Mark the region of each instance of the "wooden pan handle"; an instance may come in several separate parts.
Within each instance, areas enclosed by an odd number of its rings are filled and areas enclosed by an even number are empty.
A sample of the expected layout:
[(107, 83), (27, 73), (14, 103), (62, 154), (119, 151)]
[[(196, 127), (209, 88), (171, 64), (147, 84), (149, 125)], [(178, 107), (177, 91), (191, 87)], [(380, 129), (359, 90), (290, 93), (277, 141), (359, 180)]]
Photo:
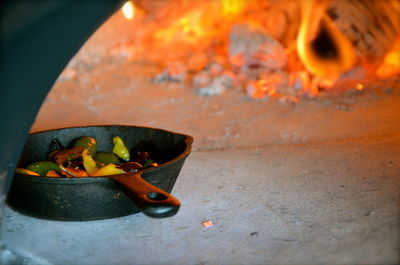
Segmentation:
[(150, 217), (159, 218), (169, 217), (175, 215), (178, 211), (180, 207), (180, 201), (168, 193), (154, 186), (146, 181), (141, 177), (141, 173), (126, 173), (126, 174), (107, 176), (111, 178), (122, 186), (124, 192), (141, 211), (146, 215)]

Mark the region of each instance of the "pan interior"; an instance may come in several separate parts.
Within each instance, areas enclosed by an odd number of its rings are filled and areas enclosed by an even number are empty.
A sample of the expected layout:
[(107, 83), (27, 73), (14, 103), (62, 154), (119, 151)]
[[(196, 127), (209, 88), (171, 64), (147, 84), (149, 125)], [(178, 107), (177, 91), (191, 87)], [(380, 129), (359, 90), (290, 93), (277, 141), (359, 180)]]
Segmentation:
[(175, 133), (159, 129), (155, 129), (143, 127), (125, 126), (109, 125), (111, 126), (99, 126), (77, 127), (45, 131), (31, 134), (28, 139), (19, 161), (18, 167), (23, 167), (30, 163), (38, 161), (42, 161), (47, 159), (48, 150), (50, 142), (55, 138), (59, 140), (66, 147), (70, 146), (74, 140), (82, 136), (90, 136), (96, 139), (97, 143), (97, 150), (102, 151), (109, 152), (113, 149), (112, 138), (119, 135), (124, 141), (131, 153), (138, 151), (146, 151), (150, 153), (155, 161), (161, 164), (169, 162), (178, 158), (184, 154), (190, 147), (188, 143), (189, 136)]

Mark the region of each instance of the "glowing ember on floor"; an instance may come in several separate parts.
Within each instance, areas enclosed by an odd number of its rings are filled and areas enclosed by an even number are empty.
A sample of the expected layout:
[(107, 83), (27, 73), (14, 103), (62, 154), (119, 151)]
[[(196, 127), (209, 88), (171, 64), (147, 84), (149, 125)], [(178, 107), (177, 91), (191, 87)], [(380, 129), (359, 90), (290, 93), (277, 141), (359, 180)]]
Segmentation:
[(202, 222), (202, 226), (208, 228), (206, 227), (210, 227), (214, 226), (213, 222), (210, 220), (206, 220)]

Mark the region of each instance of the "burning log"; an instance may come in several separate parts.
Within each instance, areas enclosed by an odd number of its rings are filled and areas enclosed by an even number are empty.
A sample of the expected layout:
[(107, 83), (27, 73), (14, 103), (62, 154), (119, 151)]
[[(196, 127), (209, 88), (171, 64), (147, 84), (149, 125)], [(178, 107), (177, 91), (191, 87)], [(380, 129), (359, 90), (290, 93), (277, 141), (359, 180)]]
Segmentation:
[(317, 77), (313, 85), (330, 87), (346, 72), (352, 69), (358, 61), (366, 68), (373, 71), (381, 64), (385, 56), (393, 46), (395, 40), (399, 34), (400, 30), (399, 16), (400, 12), (400, 1), (337, 1), (302, 1), (302, 20), (297, 41), (297, 49), (300, 58), (307, 69)]
[(400, 28), (400, 2), (390, 0), (382, 1), (350, 0), (352, 1), (337, 1), (333, 2), (327, 7), (326, 12), (335, 24), (351, 42), (360, 57), (369, 61), (370, 63), (375, 62), (379, 64), (387, 53), (392, 48), (396, 38), (399, 34)]

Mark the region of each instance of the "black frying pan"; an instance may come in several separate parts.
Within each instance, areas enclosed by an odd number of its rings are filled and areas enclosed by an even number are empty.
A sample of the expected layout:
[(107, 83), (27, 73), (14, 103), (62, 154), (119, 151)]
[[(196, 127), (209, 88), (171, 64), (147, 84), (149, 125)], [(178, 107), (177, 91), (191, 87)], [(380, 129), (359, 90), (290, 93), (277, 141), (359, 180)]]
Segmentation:
[(53, 138), (57, 138), (60, 142), (66, 146), (73, 142), (76, 138), (83, 136), (90, 136), (96, 138), (98, 151), (112, 151), (112, 143), (111, 139), (115, 136), (120, 136), (124, 141), (127, 147), (133, 150), (138, 150), (150, 152), (153, 159), (159, 163), (158, 167), (146, 169), (138, 173), (131, 173), (102, 177), (70, 178), (56, 178), (38, 177), (19, 174), (15, 174), (7, 200), (8, 204), (16, 210), (28, 215), (40, 218), (56, 220), (75, 221), (96, 220), (123, 216), (140, 212), (152, 217), (160, 218), (172, 216), (179, 210), (180, 202), (170, 194), (185, 160), (190, 153), (193, 140), (191, 136), (171, 132), (163, 130), (143, 127), (109, 125), (111, 126), (93, 126), (66, 128), (46, 131), (30, 134), (23, 151), (19, 163), (19, 168), (33, 162), (46, 160), (49, 144)]

